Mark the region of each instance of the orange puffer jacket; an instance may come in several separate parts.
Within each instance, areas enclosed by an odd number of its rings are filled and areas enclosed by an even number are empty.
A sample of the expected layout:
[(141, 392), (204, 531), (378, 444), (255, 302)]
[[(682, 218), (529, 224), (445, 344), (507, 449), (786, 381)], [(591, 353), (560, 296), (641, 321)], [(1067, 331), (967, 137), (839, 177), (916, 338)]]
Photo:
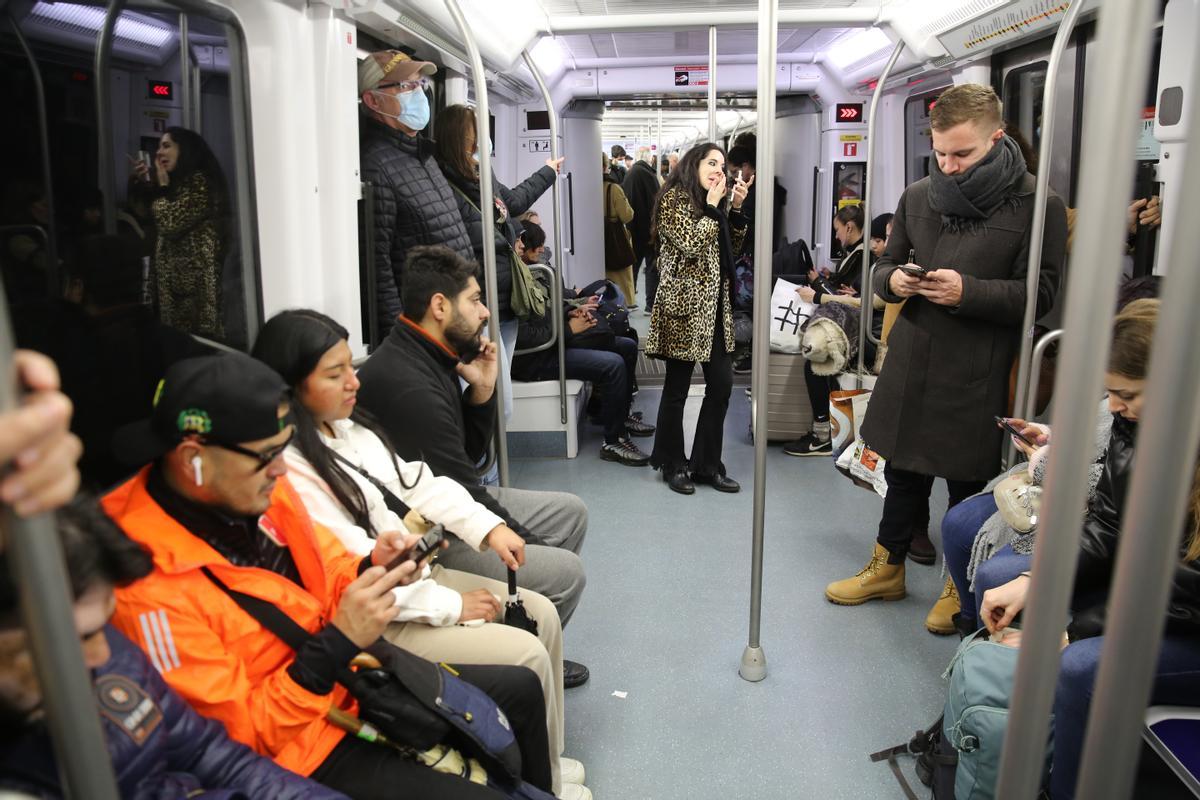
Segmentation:
[(339, 683), (329, 695), (315, 695), (296, 683), (286, 671), (295, 657), (291, 648), (261, 626), (200, 571), (206, 566), (231, 589), (271, 602), (310, 632), (317, 632), (334, 616), (341, 593), (357, 576), (360, 557), (349, 554), (332, 534), (312, 522), (287, 478), (280, 477), (272, 494), (272, 504), (259, 523), (290, 549), (306, 589), (280, 575), (263, 569), (236, 567), (205, 542), (187, 531), (158, 505), (145, 490), (149, 466), (104, 498), (104, 510), (134, 539), (151, 549), (155, 570), (144, 579), (117, 591), (117, 609), (112, 623), (144, 649), (165, 680), (201, 714), (222, 721), (230, 736), (294, 772), (308, 776), (323, 762), (345, 734), (325, 719), (331, 705), (354, 714), (355, 702)]

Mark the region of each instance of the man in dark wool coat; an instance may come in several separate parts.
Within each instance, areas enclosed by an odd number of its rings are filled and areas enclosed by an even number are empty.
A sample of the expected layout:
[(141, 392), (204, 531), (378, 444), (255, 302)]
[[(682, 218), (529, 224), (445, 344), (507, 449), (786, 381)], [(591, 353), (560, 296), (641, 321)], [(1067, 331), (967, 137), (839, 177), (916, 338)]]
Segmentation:
[[(1026, 282), (1035, 185), (1016, 142), (1004, 133), (1001, 104), (991, 87), (967, 83), (945, 91), (930, 113), (933, 158), (929, 176), (909, 186), (900, 198), (886, 251), (879, 260), (873, 288), (888, 303), (906, 302), (890, 335), (888, 356), (876, 385), (861, 432), (866, 443), (886, 459), (887, 493), (872, 557), (856, 576), (828, 584), (826, 598), (836, 604), (857, 605), (872, 599), (898, 600), (905, 596), (905, 558), (912, 539), (912, 523), (927, 504), (935, 476), (946, 479), (951, 506), (977, 492), (998, 472), (1002, 434), (992, 417), (1006, 414), (1010, 368), (1019, 347), (1026, 296)], [(1037, 305), (1038, 316), (1051, 310), (1068, 239), (1063, 201), (1052, 192), (1047, 206)], [(951, 581), (938, 605), (957, 604)]]

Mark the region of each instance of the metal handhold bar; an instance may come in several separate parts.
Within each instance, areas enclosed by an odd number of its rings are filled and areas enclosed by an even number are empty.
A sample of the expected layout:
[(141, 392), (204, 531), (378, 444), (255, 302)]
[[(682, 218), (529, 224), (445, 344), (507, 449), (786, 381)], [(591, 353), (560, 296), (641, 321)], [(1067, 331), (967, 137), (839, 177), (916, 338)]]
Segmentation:
[(1050, 451), (1039, 528), (1054, 535), (1037, 536), (1009, 716), (999, 772), (996, 800), (1025, 800), (1037, 794), (1044, 760), (1063, 630), (1075, 574), (1080, 537), (1080, 510), (1086, 503), (1086, 481), (1081, 479), (1093, 457), (1095, 400), (1099, 397), (1111, 333), (1110, 317), (1095, 310), (1114, 308), (1122, 265), (1126, 197), (1133, 178), (1135, 129), (1126, 123), (1137, 116), (1147, 79), (1152, 18), (1157, 6), (1138, 0), (1109, 0), (1100, 9), (1098, 51), (1104, 53), (1086, 100), (1078, 221), (1071, 261), (1073, 276), (1067, 291), (1063, 341), (1056, 371), (1056, 398), (1052, 424), (1055, 442)]
[[(489, 334), (493, 342), (500, 342), (500, 331), (495, 244), (495, 221), (492, 214), (493, 182), (490, 148), (482, 144), (489, 139), (490, 119), (486, 75), (477, 42), (463, 14), (458, 0), (445, 0), (446, 7), (453, 18), (468, 53), (475, 91), (476, 140), (479, 144), (479, 176), (483, 263), (489, 320)], [(500, 486), (509, 486), (509, 472), (505, 410), (502, 401), (497, 403), (496, 449)], [(495, 389), (503, 397), (511, 379), (508, 372), (501, 363)]]

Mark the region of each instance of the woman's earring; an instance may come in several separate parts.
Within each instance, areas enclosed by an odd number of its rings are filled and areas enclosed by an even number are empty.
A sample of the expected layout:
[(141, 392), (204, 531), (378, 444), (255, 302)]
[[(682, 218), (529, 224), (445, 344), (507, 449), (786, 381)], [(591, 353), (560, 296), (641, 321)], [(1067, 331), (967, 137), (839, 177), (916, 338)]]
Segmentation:
[(191, 464), (193, 469), (193, 474), (194, 482), (197, 487), (203, 487), (202, 461), (200, 455), (196, 454), (191, 460)]

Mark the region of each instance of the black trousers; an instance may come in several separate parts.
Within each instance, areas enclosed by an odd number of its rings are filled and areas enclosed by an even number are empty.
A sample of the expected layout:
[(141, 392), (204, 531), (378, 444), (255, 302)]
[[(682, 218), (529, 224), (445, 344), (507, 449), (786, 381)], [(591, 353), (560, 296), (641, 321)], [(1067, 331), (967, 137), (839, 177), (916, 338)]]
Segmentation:
[[(894, 558), (903, 559), (909, 548), (913, 535), (914, 525), (920, 525), (921, 521), (928, 525), (929, 516), (928, 505), (934, 477), (895, 468), (889, 462), (885, 467), (885, 476), (888, 487), (878, 531), (877, 542), (888, 550)], [(947, 479), (950, 507), (979, 492), (986, 485), (986, 481), (959, 481)]]
[[(447, 800), (501, 800), (506, 796), (487, 787), (435, 771), (389, 748), (347, 735), (310, 777), (314, 780), (347, 795), (354, 800), (424, 800), (428, 798), (443, 798)], [(454, 666), (462, 678), (487, 692), (506, 714), (513, 728), (521, 752), (523, 780), (550, 792), (551, 776), (548, 755), (549, 747), (541, 685), (535, 673), (524, 667), (486, 665)]]
[(813, 415), (814, 421), (828, 421), (830, 412), (830, 392), (838, 388), (837, 382), (834, 376), (820, 376), (813, 373), (811, 363), (806, 360), (804, 367), (804, 378)]
[(657, 419), (657, 429), (651, 460), (653, 467), (671, 470), (688, 467), (693, 474), (708, 475), (725, 474), (721, 459), (724, 422), (732, 389), (732, 362), (725, 346), (722, 310), (719, 306), (711, 353), (708, 362), (701, 362), (705, 381), (705, 392), (699, 416), (690, 459), (684, 453), (683, 414), (695, 362), (666, 358), (666, 374)]

